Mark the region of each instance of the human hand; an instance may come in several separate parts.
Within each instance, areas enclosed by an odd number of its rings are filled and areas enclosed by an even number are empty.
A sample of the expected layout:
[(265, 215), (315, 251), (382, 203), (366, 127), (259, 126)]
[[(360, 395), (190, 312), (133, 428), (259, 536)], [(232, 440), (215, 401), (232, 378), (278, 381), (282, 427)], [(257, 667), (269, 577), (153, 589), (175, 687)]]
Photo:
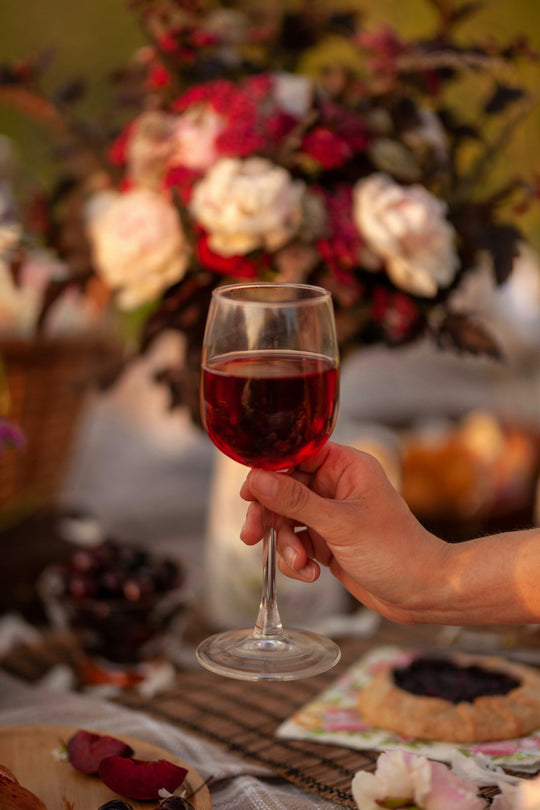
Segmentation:
[(329, 567), (333, 574), (359, 601), (395, 621), (406, 623), (429, 620), (430, 611), (436, 604), (439, 592), (437, 582), (442, 573), (447, 545), (424, 529), (391, 484), (378, 461), (370, 455), (329, 441), (322, 450), (303, 463), (290, 475), (254, 469), (250, 471), (241, 490), (241, 496), (250, 503), (241, 537), (247, 545), (255, 545), (263, 535), (263, 506), (276, 514), (278, 566), (287, 576), (309, 582), (319, 577), (321, 564)]

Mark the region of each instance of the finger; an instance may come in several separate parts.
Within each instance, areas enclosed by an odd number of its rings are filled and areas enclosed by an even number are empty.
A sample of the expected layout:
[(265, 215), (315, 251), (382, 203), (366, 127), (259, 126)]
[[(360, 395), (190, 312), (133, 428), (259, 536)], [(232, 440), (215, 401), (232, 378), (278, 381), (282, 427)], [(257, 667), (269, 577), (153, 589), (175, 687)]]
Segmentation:
[(290, 578), (306, 582), (313, 582), (320, 576), (320, 566), (314, 560), (310, 559), (298, 570), (293, 566), (289, 565), (288, 560), (279, 554), (278, 559), (278, 566), (281, 572)]
[(262, 505), (258, 502), (254, 500), (249, 506), (246, 512), (245, 521), (240, 533), (240, 539), (247, 545), (255, 545), (261, 540), (264, 534), (263, 511)]
[(246, 487), (251, 496), (275, 513), (294, 521), (300, 525), (307, 525), (316, 530), (320, 535), (324, 536), (326, 532), (335, 530), (335, 520), (332, 502), (319, 496), (301, 482), (296, 480), (293, 476), (271, 472), (260, 469), (250, 470), (246, 483)]
[[(249, 501), (257, 500), (257, 496), (253, 492), (250, 485), (251, 479), (250, 473), (244, 481), (240, 490), (240, 495), (244, 500)], [(313, 478), (313, 474), (299, 470), (295, 470), (287, 474), (291, 477), (308, 487)]]

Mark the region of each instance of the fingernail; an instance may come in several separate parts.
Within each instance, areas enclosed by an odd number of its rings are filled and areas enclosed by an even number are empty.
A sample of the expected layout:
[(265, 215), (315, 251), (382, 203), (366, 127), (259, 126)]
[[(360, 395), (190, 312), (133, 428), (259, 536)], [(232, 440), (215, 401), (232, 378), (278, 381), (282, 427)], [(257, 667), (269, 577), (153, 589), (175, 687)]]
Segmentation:
[(297, 554), (296, 550), (292, 547), (286, 546), (283, 551), (283, 557), (285, 561), (290, 568), (294, 569), (295, 565), (295, 562), (297, 558)]
[(308, 581), (312, 581), (316, 578), (317, 570), (313, 562), (309, 561), (306, 565), (297, 572), (301, 576)]
[(255, 489), (257, 489), (262, 495), (272, 496), (276, 495), (278, 490), (278, 482), (276, 478), (272, 473), (262, 470), (256, 470), (252, 483)]

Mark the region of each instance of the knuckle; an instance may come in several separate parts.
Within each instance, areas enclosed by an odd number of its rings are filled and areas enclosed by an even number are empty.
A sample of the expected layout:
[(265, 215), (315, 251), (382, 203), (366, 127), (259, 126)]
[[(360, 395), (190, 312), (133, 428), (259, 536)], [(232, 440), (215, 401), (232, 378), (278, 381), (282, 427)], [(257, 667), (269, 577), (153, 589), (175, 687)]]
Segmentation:
[(310, 498), (310, 492), (306, 487), (296, 484), (291, 489), (289, 501), (291, 510), (297, 515), (305, 514)]

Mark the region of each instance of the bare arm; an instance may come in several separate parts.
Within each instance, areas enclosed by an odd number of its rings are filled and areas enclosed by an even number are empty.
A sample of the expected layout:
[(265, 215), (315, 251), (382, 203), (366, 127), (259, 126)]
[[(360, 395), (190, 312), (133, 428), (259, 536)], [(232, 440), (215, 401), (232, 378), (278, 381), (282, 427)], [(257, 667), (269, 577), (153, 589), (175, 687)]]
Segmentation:
[(358, 600), (396, 622), (452, 624), (526, 623), (540, 621), (540, 530), (518, 531), (456, 544), (447, 544), (424, 529), (392, 486), (378, 462), (367, 454), (329, 442), (322, 451), (307, 462), (292, 476), (255, 470), (250, 472), (240, 494), (251, 502), (241, 539), (248, 544), (256, 544), (262, 535), (262, 503), (278, 515), (278, 548), (280, 569), (289, 576), (307, 581), (318, 578), (321, 564), (329, 567), (333, 573)]

